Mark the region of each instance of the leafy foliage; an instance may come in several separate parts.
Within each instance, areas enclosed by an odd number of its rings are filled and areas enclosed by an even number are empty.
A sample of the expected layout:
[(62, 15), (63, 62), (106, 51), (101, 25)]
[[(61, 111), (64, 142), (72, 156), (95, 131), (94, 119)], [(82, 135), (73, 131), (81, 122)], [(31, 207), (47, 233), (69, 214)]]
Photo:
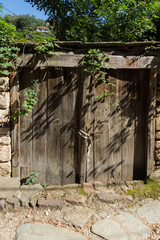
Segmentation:
[[(111, 83), (107, 76), (108, 75), (107, 70), (114, 67), (109, 66), (109, 64), (108, 64), (110, 59), (106, 53), (101, 51), (100, 49), (90, 49), (86, 55), (85, 56), (85, 60), (82, 62), (84, 65), (85, 66), (84, 71), (90, 73), (91, 76), (94, 76), (94, 79), (97, 81), (103, 82), (104, 83), (109, 86), (109, 85), (111, 85), (115, 87), (115, 84)], [(110, 96), (114, 94), (113, 92), (109, 90), (109, 87), (105, 91), (97, 96), (95, 97), (99, 99)]]
[(35, 182), (39, 182), (38, 181), (37, 177), (41, 174), (34, 171), (29, 171), (29, 175), (31, 175), (26, 179), (25, 184), (26, 185), (31, 185), (37, 183)]
[(14, 40), (13, 40), (16, 34), (15, 29), (16, 28), (12, 25), (7, 23), (6, 22), (0, 15), (0, 76), (9, 75), (9, 69), (13, 69), (12, 70), (16, 68), (15, 60), (17, 57), (17, 53), (18, 53), (20, 49), (16, 47), (15, 48)]
[(94, 41), (126, 41), (149, 40), (151, 39), (160, 40), (159, 19), (160, 8), (160, 4), (159, 0), (142, 0), (140, 1), (134, 0), (68, 0), (26, 0), (24, 1), (29, 2), (32, 6), (36, 6), (39, 11), (43, 9), (48, 16), (50, 23), (54, 26), (56, 33), (56, 37), (61, 40), (71, 40)]
[(24, 91), (24, 96), (26, 96), (26, 98), (23, 104), (24, 109), (22, 109), (19, 111), (18, 111), (12, 115), (12, 119), (15, 120), (19, 117), (17, 116), (24, 115), (29, 116), (29, 112), (32, 112), (33, 107), (35, 106), (38, 100), (38, 97), (37, 96), (39, 91), (39, 87), (38, 86), (39, 82), (38, 80), (34, 80), (32, 85), (29, 89)]

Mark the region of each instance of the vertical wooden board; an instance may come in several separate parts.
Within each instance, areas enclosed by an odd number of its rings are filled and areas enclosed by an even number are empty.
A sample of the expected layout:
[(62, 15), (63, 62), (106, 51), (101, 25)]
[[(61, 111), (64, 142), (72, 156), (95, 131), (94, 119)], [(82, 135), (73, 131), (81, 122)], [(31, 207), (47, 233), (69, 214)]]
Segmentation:
[[(21, 179), (25, 178), (29, 176), (26, 171), (24, 171), (23, 172), (23, 168), (28, 168), (28, 170), (31, 169), (32, 159), (32, 113), (29, 113), (29, 116), (23, 115), (20, 116), (20, 122), (19, 120), (20, 130), (20, 156), (19, 154), (20, 163)], [(32, 69), (30, 68), (24, 68), (20, 73), (19, 79), (20, 89), (19, 98), (20, 96), (20, 109), (24, 109), (23, 104), (26, 98), (24, 95), (24, 91), (28, 89), (30, 87), (32, 78), (32, 73), (31, 75)]]
[[(97, 82), (93, 92), (94, 94), (94, 99), (93, 104), (94, 108), (92, 113), (94, 117), (94, 124), (93, 128), (94, 134), (94, 149), (95, 169), (94, 168), (95, 174), (95, 180), (98, 181), (105, 183), (108, 181), (109, 177), (109, 156), (110, 158), (109, 150), (108, 145), (109, 147), (109, 116), (110, 110), (108, 105), (110, 104), (110, 99), (107, 97), (105, 97), (105, 92), (106, 92), (108, 88), (106, 84), (101, 82)], [(99, 97), (100, 95), (104, 97), (100, 98)]]
[(47, 138), (47, 156), (48, 160), (46, 171), (47, 177), (46, 175), (47, 179), (46, 181), (48, 185), (62, 185), (63, 171), (62, 173), (63, 167), (63, 162), (61, 158), (61, 131), (63, 119), (62, 118), (63, 109), (61, 103), (62, 105), (63, 97), (63, 87), (64, 81), (63, 74), (63, 70), (60, 69), (50, 68), (48, 70), (48, 87), (47, 108), (48, 117)]
[(65, 69), (65, 67), (63, 71), (64, 77), (63, 86), (62, 97), (61, 108), (63, 109), (62, 114), (62, 124), (60, 130), (61, 152), (60, 156), (62, 163), (62, 184), (66, 184), (73, 183), (75, 182), (75, 178), (74, 159), (74, 141), (75, 137), (74, 134), (75, 134), (74, 123), (75, 105), (77, 92), (78, 71), (77, 69), (69, 68)]
[[(20, 168), (19, 157), (19, 153), (20, 149), (19, 148), (20, 144), (19, 131), (19, 118), (14, 121), (12, 119), (11, 126), (11, 143), (12, 161), (12, 177), (19, 177), (20, 175)], [(19, 73), (14, 72), (11, 74), (10, 87), (10, 94), (11, 114), (14, 114), (19, 108)]]
[(146, 138), (145, 140), (147, 128), (146, 127), (146, 117), (147, 111), (146, 106), (147, 106), (148, 78), (148, 71), (142, 69), (141, 71), (140, 69), (136, 71), (135, 83), (136, 85), (135, 94), (136, 92), (136, 104), (135, 133), (135, 146), (134, 157), (133, 174), (133, 178), (136, 179), (144, 179), (146, 175)]
[(84, 102), (85, 104), (83, 106), (83, 114), (85, 117), (85, 121), (84, 130), (88, 135), (89, 136), (85, 135), (86, 139), (85, 140), (85, 151), (84, 168), (86, 177), (86, 181), (92, 183), (95, 179), (95, 163), (94, 146), (94, 142), (95, 136), (94, 132), (95, 120), (94, 113), (96, 109), (95, 102), (94, 103), (95, 98), (94, 91), (95, 78), (94, 80), (92, 76), (88, 76), (85, 78), (84, 89)]
[(48, 128), (47, 118), (47, 73), (46, 69), (42, 69), (38, 68), (38, 69), (34, 70), (33, 75), (35, 76), (33, 76), (35, 80), (37, 79), (39, 80), (39, 84), (38, 101), (34, 108), (33, 107), (32, 116), (32, 129), (33, 133), (32, 138), (32, 149), (33, 153), (32, 158), (31, 170), (40, 173), (38, 179), (41, 184), (45, 184), (46, 182), (46, 178), (47, 158), (47, 126)]
[(150, 175), (153, 170), (154, 166), (154, 157), (155, 139), (155, 125), (156, 107), (156, 94), (157, 76), (157, 69), (150, 69), (149, 79), (148, 98), (148, 103), (147, 122), (147, 131), (146, 142), (147, 156), (146, 160), (148, 161), (146, 163), (147, 167), (147, 176)]
[[(77, 111), (76, 115), (77, 121), (78, 146), (77, 157), (77, 165), (79, 168), (79, 176), (80, 182), (93, 181), (92, 177), (93, 167), (92, 168), (93, 162), (93, 157), (92, 150), (90, 147), (90, 154), (88, 157), (88, 149), (89, 145), (88, 144), (87, 135), (91, 137), (90, 135), (93, 133), (93, 127), (91, 109), (91, 105), (92, 99), (91, 101), (92, 95), (92, 81), (90, 77), (85, 73), (83, 68), (78, 70), (80, 71), (79, 77), (79, 81), (77, 95)], [(89, 171), (89, 167), (90, 165), (91, 169)]]
[(128, 181), (133, 179), (133, 171), (134, 157), (135, 139), (134, 141), (135, 135), (135, 122), (136, 110), (135, 105), (136, 107), (135, 90), (135, 84), (136, 72), (131, 70), (119, 70), (122, 72), (119, 76), (119, 79), (121, 86), (119, 94), (120, 94), (120, 105), (121, 127), (121, 160), (122, 164), (121, 169), (121, 178), (124, 182), (124, 180)]
[(109, 124), (110, 128), (109, 129), (109, 150), (110, 154), (109, 165), (109, 180), (112, 181), (120, 181), (121, 179), (121, 163), (122, 165), (121, 158), (121, 114), (119, 110), (118, 112), (118, 108), (120, 104), (120, 97), (121, 82), (118, 76), (119, 72), (118, 70), (114, 71), (113, 70), (109, 72), (111, 76), (109, 77), (110, 81), (116, 86), (111, 86), (110, 90), (111, 94), (110, 99), (110, 107)]

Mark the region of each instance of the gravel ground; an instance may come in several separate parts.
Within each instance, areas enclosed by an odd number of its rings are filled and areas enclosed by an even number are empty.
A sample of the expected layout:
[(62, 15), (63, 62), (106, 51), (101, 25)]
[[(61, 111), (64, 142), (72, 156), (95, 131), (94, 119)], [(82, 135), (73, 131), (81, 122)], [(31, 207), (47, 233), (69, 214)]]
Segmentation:
[[(21, 208), (21, 209), (14, 211), (7, 212), (7, 211), (0, 213), (0, 240), (14, 240), (16, 228), (22, 224), (29, 223), (33, 223), (37, 222), (53, 224), (55, 226), (57, 226), (69, 228), (80, 233), (85, 236), (90, 240), (98, 240), (102, 239), (97, 236), (93, 236), (93, 235), (90, 231), (90, 226), (96, 221), (94, 220), (93, 220), (87, 223), (83, 229), (76, 229), (73, 227), (67, 226), (64, 222), (63, 217), (63, 213), (59, 211), (61, 210), (39, 209), (32, 209), (28, 208), (28, 209)], [(151, 230), (151, 234), (149, 238), (145, 239), (148, 240), (159, 240), (160, 238), (160, 224), (148, 224), (148, 226)]]

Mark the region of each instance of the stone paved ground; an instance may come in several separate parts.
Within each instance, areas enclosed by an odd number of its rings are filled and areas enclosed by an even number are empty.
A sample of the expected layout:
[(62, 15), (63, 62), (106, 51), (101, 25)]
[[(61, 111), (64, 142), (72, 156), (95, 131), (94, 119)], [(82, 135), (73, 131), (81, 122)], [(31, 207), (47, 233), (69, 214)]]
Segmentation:
[(119, 186), (105, 187), (98, 183), (96, 183), (94, 192), (87, 194), (77, 185), (69, 185), (62, 187), (53, 186), (49, 187), (44, 190), (40, 185), (18, 187), (14, 190), (10, 185), (10, 190), (0, 189), (1, 193), (0, 202), (0, 240), (39, 240), (43, 239), (52, 240), (99, 240), (103, 239), (114, 240), (133, 240), (156, 240), (160, 239), (160, 198), (155, 199), (149, 198), (143, 198), (127, 196), (125, 192), (128, 185), (122, 184)]

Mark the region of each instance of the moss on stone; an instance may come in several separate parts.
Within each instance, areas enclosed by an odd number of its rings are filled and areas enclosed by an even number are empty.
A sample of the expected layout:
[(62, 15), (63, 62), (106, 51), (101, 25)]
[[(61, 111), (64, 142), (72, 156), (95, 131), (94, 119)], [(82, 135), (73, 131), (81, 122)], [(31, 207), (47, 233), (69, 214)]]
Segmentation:
[(154, 199), (159, 197), (160, 195), (158, 191), (159, 187), (159, 185), (157, 181), (153, 179), (147, 178), (144, 182), (145, 185), (143, 187), (132, 189), (128, 189), (127, 191), (127, 195), (131, 195), (133, 197), (149, 197), (154, 198)]
[(78, 194), (82, 194), (86, 196), (88, 199), (90, 195), (89, 194), (85, 192), (83, 188), (79, 188), (78, 190)]

